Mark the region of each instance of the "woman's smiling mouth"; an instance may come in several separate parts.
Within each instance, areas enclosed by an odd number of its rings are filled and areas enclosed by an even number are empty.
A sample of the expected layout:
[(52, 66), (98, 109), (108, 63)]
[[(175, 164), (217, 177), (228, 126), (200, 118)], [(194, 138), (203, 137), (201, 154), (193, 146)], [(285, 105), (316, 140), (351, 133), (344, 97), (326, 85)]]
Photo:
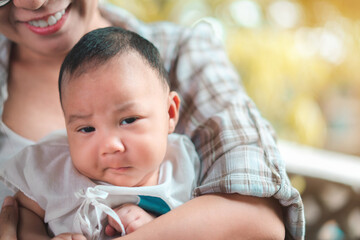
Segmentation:
[(30, 21), (27, 23), (31, 25), (31, 26), (44, 28), (50, 26), (54, 25), (62, 18), (65, 13), (65, 9), (59, 11), (54, 14), (49, 16), (47, 19), (35, 20)]
[(25, 25), (33, 32), (40, 35), (49, 35), (54, 33), (60, 30), (68, 16), (69, 15), (70, 7), (67, 8), (59, 11), (55, 13), (39, 19), (36, 19), (25, 22)]

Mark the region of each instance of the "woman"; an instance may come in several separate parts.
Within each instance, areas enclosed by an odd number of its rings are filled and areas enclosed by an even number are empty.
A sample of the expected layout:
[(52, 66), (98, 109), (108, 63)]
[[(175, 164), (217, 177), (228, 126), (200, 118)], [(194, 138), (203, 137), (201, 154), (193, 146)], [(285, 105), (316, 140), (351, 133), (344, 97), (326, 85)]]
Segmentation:
[[(291, 237), (302, 240), (304, 236), (303, 210), (300, 196), (290, 185), (274, 140), (270, 133), (268, 124), (260, 115), (253, 104), (238, 84), (238, 78), (227, 58), (220, 43), (213, 39), (211, 30), (208, 26), (201, 24), (194, 29), (184, 29), (169, 23), (163, 24), (145, 25), (121, 9), (99, 7), (97, 0), (2, 0), (0, 11), (0, 86), (1, 90), (0, 160), (5, 161), (24, 147), (35, 142), (48, 135), (53, 131), (64, 128), (64, 122), (58, 97), (57, 82), (59, 68), (64, 56), (84, 33), (97, 28), (113, 25), (120, 26), (136, 32), (153, 42), (159, 49), (174, 85), (182, 96), (183, 106), (177, 132), (186, 134), (191, 137), (202, 160), (202, 183), (196, 190), (196, 198), (176, 209), (162, 216), (122, 239), (243, 239), (283, 239), (285, 235), (282, 212), (279, 202), (283, 203), (284, 222)], [(7, 198), (0, 216), (0, 239), (8, 239), (2, 236), (11, 236), (16, 239), (17, 212), (15, 199)], [(26, 216), (20, 216), (21, 220), (26, 221)], [(2, 199), (6, 195), (1, 191)]]

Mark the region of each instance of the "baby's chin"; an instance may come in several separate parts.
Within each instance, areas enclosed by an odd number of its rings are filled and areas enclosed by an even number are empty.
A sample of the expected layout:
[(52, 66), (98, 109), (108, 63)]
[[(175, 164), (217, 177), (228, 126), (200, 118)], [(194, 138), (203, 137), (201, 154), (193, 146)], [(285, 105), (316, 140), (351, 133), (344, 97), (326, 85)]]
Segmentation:
[(133, 167), (123, 167), (119, 168), (107, 168), (104, 173), (99, 175), (95, 177), (94, 175), (90, 176), (86, 174), (81, 173), (91, 179), (95, 183), (101, 185), (109, 185), (123, 187), (134, 187), (153, 186), (158, 184), (159, 170), (151, 172), (145, 175), (136, 174), (136, 169)]

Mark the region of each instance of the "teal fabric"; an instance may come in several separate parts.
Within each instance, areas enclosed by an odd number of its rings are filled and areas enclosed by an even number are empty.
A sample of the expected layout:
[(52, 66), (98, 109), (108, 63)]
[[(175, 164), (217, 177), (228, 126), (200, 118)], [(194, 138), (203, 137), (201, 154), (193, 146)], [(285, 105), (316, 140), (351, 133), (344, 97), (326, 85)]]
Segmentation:
[(170, 211), (171, 210), (167, 203), (162, 199), (157, 197), (149, 196), (145, 196), (141, 195), (139, 196), (140, 200), (138, 206), (145, 210), (153, 213), (157, 215), (161, 215), (166, 213)]

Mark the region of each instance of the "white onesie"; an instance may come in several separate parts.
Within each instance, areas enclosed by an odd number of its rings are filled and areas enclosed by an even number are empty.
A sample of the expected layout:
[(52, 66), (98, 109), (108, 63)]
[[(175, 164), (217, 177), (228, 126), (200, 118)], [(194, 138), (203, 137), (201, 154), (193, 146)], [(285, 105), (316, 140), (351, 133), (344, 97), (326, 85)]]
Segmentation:
[(139, 187), (120, 187), (102, 183), (96, 183), (81, 174), (74, 168), (70, 156), (66, 134), (59, 134), (40, 143), (27, 147), (13, 158), (7, 161), (0, 169), (0, 179), (15, 192), (19, 190), (39, 204), (41, 208), (45, 210), (45, 221), (48, 225), (51, 234), (56, 235), (67, 232), (83, 233), (89, 239), (106, 239), (103, 227), (106, 221), (106, 216), (110, 215), (122, 226), (121, 221), (112, 209), (124, 203), (133, 203), (150, 212), (160, 215), (165, 213), (191, 199), (194, 189), (198, 182), (200, 167), (200, 163), (194, 147), (190, 140), (186, 136), (175, 134), (169, 135), (167, 151), (165, 159), (160, 168), (159, 180), (158, 185)]

